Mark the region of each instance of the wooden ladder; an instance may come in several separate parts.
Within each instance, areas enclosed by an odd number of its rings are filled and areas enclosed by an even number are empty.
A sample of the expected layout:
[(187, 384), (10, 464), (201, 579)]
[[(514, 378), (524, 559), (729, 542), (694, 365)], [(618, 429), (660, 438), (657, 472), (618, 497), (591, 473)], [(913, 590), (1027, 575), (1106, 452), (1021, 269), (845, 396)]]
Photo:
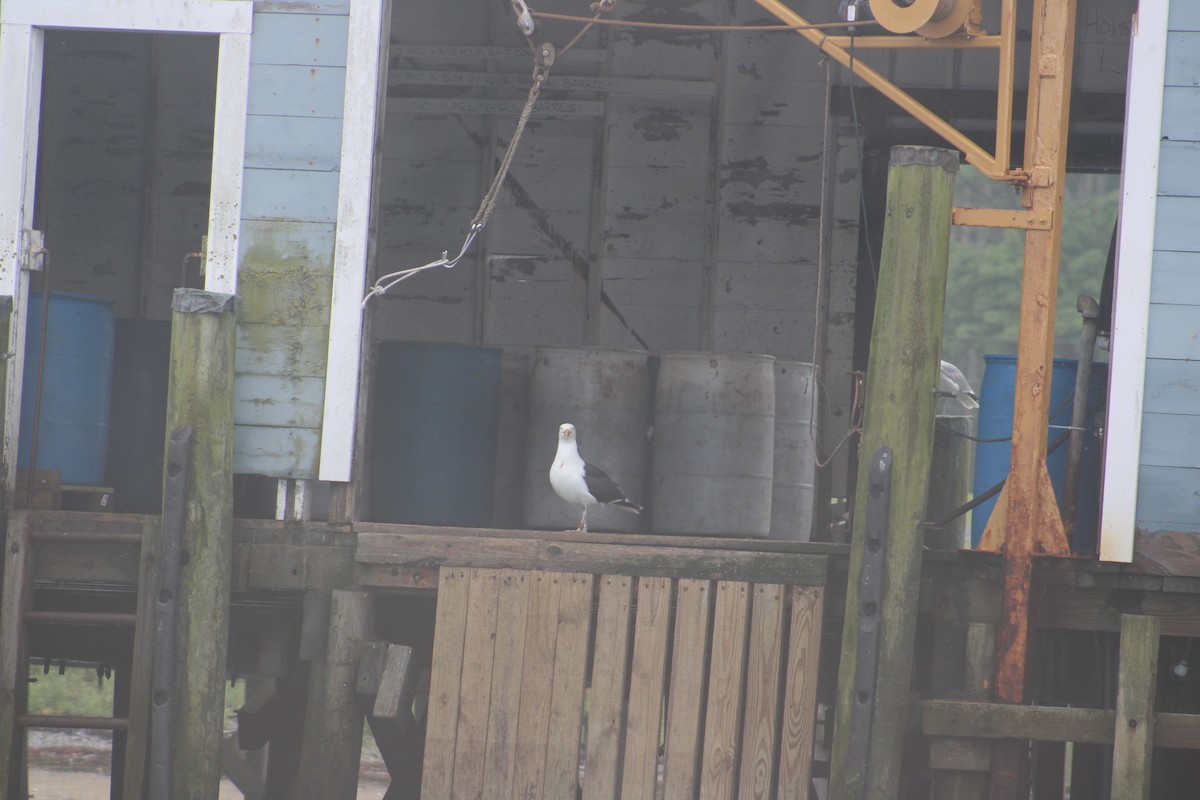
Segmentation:
[[(5, 556), (2, 592), (0, 596), (0, 788), (5, 788), (9, 798), (25, 798), (25, 731), (31, 728), (81, 728), (126, 731), (129, 719), (122, 716), (99, 717), (66, 715), (58, 716), (36, 716), (28, 714), (29, 629), (31, 625), (79, 625), (133, 628), (137, 621), (137, 614), (89, 610), (47, 610), (34, 608), (35, 545), (47, 546), (50, 551), (65, 545), (74, 548), (91, 548), (119, 545), (140, 549), (143, 536), (140, 520), (114, 519), (110, 530), (88, 531), (73, 530), (69, 524), (37, 525), (36, 520), (43, 516), (37, 512), (17, 511), (12, 514)], [(123, 766), (123, 755), (114, 741), (114, 798)], [(53, 520), (62, 520), (62, 515), (55, 514)]]

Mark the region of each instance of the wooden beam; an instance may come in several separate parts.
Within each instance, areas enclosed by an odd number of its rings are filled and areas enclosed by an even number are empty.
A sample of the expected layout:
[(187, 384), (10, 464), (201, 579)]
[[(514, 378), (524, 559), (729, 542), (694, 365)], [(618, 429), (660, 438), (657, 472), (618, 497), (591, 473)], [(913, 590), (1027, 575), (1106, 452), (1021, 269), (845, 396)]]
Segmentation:
[(20, 797), (20, 781), (23, 773), (24, 735), (17, 725), (16, 717), (26, 714), (27, 688), (27, 650), (23, 616), (28, 609), (32, 595), (32, 582), (29, 578), (31, 556), (25, 515), (11, 515), (4, 550), (4, 580), (0, 587), (0, 792), (6, 797)]
[[(462, 538), (441, 535), (425, 528), (426, 533), (367, 538), (361, 536), (356, 565), (356, 582), (359, 587), (400, 588), (432, 588), (430, 571), (442, 566), (539, 570), (622, 574), (634, 576), (685, 577), (807, 585), (823, 585), (827, 568), (826, 556), (717, 550), (685, 547), (653, 548), (555, 539), (483, 537)], [(417, 567), (425, 572), (415, 586), (404, 568)]]
[(892, 151), (888, 182), (886, 221), (881, 259), (879, 296), (888, 300), (876, 305), (868, 377), (862, 453), (875, 453), (881, 446), (891, 447), (898, 468), (892, 478), (877, 679), (868, 760), (849, 763), (850, 721), (856, 700), (854, 688), (860, 623), (859, 582), (864, 561), (869, 458), (860, 462), (840, 667), (829, 795), (839, 797), (893, 798), (898, 790), (913, 653), (930, 462), (934, 437), (935, 395), (938, 380), (954, 178), (958, 168), (958, 153), (938, 148), (895, 147)]
[(220, 780), (220, 750), (222, 745), (232, 552), (233, 401), (236, 297), (196, 290), (176, 289), (174, 294), (169, 388), (167, 406), (167, 431), (189, 424), (193, 431), (192, 463), (186, 490), (186, 505), (182, 547), (188, 557), (180, 573), (177, 626), (173, 771), (176, 798), (193, 800), (216, 796)]
[(1158, 677), (1159, 621), (1156, 617), (1138, 615), (1122, 615), (1117, 703), (1114, 739), (1111, 795), (1126, 800), (1147, 800), (1150, 796), (1151, 765), (1154, 745), (1154, 704)]

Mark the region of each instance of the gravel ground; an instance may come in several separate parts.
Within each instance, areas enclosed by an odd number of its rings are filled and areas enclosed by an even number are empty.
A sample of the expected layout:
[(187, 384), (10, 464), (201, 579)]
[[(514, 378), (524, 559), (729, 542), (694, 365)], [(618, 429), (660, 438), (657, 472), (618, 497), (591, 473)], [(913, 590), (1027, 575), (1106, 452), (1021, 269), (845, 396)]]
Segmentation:
[[(29, 731), (30, 796), (35, 800), (95, 800), (108, 797), (110, 785), (109, 770), (111, 755), (111, 738), (102, 732), (66, 730), (35, 730)], [(386, 770), (375, 748), (365, 747), (357, 800), (381, 800), (387, 788)], [(222, 780), (219, 800), (241, 800), (243, 796), (230, 781)]]

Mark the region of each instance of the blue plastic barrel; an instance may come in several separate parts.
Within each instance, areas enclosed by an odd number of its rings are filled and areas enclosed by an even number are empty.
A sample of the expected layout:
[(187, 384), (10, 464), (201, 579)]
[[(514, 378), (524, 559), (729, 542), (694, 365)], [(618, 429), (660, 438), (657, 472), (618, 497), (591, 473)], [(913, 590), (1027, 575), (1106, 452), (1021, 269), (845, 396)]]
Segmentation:
[(502, 349), (442, 343), (392, 341), (381, 344), (371, 437), (373, 444), (372, 516), (377, 521), (459, 526), (488, 526), (492, 513)]
[[(36, 468), (58, 470), (63, 484), (100, 485), (104, 484), (109, 429), (115, 322), (110, 299), (68, 292), (52, 292), (50, 296), (45, 351)], [(38, 357), (43, 308), (42, 293), (29, 292), (18, 457), (18, 468), (30, 468)]]
[[(1098, 516), (1099, 479), (1102, 446), (1094, 432), (1104, 400), (1107, 383), (1107, 363), (1094, 363), (1090, 382), (1088, 408), (1092, 413), (1087, 422), (1075, 526), (1071, 539), (1072, 549), (1078, 553), (1094, 550)], [(985, 355), (985, 373), (981, 387), (977, 434), (980, 439), (1006, 438), (1011, 435), (1015, 389), (1016, 357), (1008, 355)], [(1070, 429), (1073, 394), (1078, 363), (1072, 359), (1055, 359), (1052, 367), (1049, 405), (1048, 446)], [(974, 494), (979, 495), (1006, 477), (1010, 467), (1011, 442), (977, 442), (975, 453)], [(1047, 457), (1047, 468), (1061, 510), (1069, 445), (1065, 442)], [(972, 544), (977, 547), (997, 500), (993, 497), (972, 512)]]

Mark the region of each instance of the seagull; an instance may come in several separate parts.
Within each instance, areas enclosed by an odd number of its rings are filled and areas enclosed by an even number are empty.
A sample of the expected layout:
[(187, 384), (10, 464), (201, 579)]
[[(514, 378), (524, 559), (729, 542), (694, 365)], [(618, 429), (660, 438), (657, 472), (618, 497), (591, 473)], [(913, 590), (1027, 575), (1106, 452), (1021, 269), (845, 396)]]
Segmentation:
[(977, 409), (979, 406), (978, 397), (959, 368), (943, 359), (940, 363), (940, 382), (937, 394), (941, 397), (957, 399), (962, 406), (968, 410)]
[(602, 470), (583, 460), (578, 451), (575, 425), (566, 422), (559, 427), (557, 452), (549, 472), (549, 480), (556, 493), (567, 502), (580, 504), (584, 510), (577, 530), (587, 532), (586, 517), (589, 506), (599, 504), (611, 505), (639, 514), (644, 509), (628, 499), (623, 490)]

